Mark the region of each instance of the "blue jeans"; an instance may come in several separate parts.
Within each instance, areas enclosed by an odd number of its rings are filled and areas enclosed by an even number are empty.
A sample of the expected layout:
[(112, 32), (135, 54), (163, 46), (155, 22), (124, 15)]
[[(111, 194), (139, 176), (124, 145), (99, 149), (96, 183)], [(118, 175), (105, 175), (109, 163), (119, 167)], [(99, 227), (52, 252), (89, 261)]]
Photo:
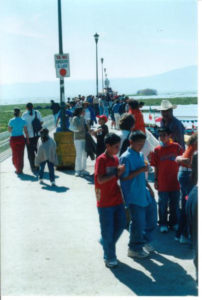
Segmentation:
[(190, 176), (191, 175), (191, 171), (179, 171), (178, 174), (178, 180), (180, 184), (181, 193), (180, 194), (180, 202), (179, 219), (179, 228), (176, 235), (177, 236), (179, 237), (181, 234), (187, 237), (188, 235), (188, 230), (187, 225), (185, 208), (186, 206), (186, 202), (187, 202), (185, 198), (190, 192), (193, 187)]
[(49, 174), (50, 181), (53, 182), (55, 181), (54, 168), (54, 164), (47, 160), (48, 161), (45, 161), (41, 163), (40, 162), (39, 173), (39, 178), (42, 179), (43, 179), (44, 171), (46, 163), (48, 164)]
[(126, 225), (126, 218), (124, 206), (125, 205), (121, 204), (120, 205), (109, 207), (98, 207), (99, 218), (101, 230), (102, 244), (104, 252), (104, 259), (107, 260), (111, 260), (116, 259), (116, 254), (115, 245), (123, 231)]
[(152, 198), (152, 203), (145, 207), (141, 207), (137, 205), (133, 204), (129, 204), (129, 208), (131, 219), (131, 221), (129, 227), (129, 232), (130, 234), (129, 239), (129, 243), (128, 245), (130, 249), (136, 251), (141, 250), (143, 246), (147, 243), (151, 242), (153, 238), (152, 235), (153, 232), (156, 227), (157, 223), (157, 207), (156, 202), (154, 198)]
[[(176, 225), (178, 223), (179, 209), (179, 203), (180, 191), (174, 191), (170, 192), (160, 192), (158, 193), (159, 197), (159, 203), (158, 201), (159, 209), (159, 225), (168, 226), (166, 225), (172, 226)], [(169, 206), (169, 210), (170, 214), (169, 217), (169, 221), (167, 220), (168, 214), (167, 209), (168, 211), (168, 204)]]

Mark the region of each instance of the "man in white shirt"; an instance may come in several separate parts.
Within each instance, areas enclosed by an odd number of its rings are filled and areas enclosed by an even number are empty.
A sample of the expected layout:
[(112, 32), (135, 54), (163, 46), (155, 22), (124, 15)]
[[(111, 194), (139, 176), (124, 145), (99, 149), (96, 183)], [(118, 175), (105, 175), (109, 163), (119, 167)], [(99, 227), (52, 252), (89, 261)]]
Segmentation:
[(27, 111), (23, 113), (22, 118), (23, 119), (26, 121), (28, 134), (29, 138), (29, 144), (26, 144), (27, 148), (28, 158), (32, 172), (34, 173), (38, 170), (37, 169), (35, 166), (35, 155), (37, 151), (37, 145), (39, 137), (39, 133), (35, 134), (33, 129), (32, 122), (35, 118), (36, 117), (38, 118), (42, 126), (43, 122), (41, 115), (39, 111), (33, 109), (33, 105), (32, 103), (28, 103), (26, 106)]

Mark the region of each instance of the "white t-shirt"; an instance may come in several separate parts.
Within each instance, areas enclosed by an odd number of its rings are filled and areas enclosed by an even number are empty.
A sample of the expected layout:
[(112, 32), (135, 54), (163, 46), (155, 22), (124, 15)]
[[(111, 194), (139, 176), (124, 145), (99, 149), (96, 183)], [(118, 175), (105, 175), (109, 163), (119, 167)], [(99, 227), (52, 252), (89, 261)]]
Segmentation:
[(41, 121), (39, 122), (43, 122), (40, 112), (36, 110), (33, 110), (33, 114), (31, 116), (29, 111), (24, 112), (22, 115), (22, 119), (26, 121), (26, 122), (28, 133), (29, 138), (33, 138), (34, 136), (34, 135), (32, 124), (33, 119), (34, 121), (35, 115), (35, 111), (37, 115), (37, 118)]

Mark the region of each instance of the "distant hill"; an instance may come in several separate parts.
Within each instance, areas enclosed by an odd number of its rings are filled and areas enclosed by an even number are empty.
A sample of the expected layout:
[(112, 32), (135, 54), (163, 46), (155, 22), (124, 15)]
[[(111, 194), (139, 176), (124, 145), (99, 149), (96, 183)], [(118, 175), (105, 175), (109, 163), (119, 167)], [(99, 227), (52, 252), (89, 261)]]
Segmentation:
[(136, 93), (138, 89), (144, 89), (148, 87), (157, 90), (158, 94), (164, 92), (193, 91), (197, 91), (197, 66), (192, 66), (188, 67), (174, 70), (161, 74), (148, 77), (135, 78), (111, 79), (111, 84), (114, 89), (119, 91), (120, 93), (124, 93), (126, 90), (128, 94)]
[[(120, 93), (129, 94), (134, 94), (139, 90), (149, 87), (157, 90), (158, 94), (164, 92), (193, 91), (197, 91), (197, 66), (190, 66), (188, 67), (174, 70), (164, 73), (148, 77), (134, 78), (122, 78), (110, 79), (111, 87)], [(1, 104), (25, 102), (31, 99), (42, 101), (47, 98), (52, 99), (59, 99), (59, 80), (57, 79), (52, 82), (28, 83), (20, 83), (8, 85), (0, 85), (0, 98)], [(65, 80), (65, 93), (66, 97), (72, 97), (80, 94), (84, 95), (95, 94), (95, 80), (74, 80), (70, 78)], [(100, 79), (99, 84), (101, 90), (101, 81)]]

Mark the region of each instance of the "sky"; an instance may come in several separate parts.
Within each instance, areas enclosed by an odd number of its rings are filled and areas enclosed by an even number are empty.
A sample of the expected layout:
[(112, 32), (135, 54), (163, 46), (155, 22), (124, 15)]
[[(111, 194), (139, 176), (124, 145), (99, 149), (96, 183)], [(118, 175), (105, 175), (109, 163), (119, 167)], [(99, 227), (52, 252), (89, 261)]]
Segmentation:
[[(62, 6), (63, 46), (63, 52), (70, 54), (70, 77), (66, 80), (83, 79), (95, 79), (95, 43), (93, 35), (97, 32), (99, 36), (98, 46), (99, 68), (99, 77), (101, 77), (101, 67), (100, 58), (104, 57), (104, 64), (109, 78), (125, 78), (149, 76), (179, 68), (197, 64), (197, 1), (193, 0), (61, 0)], [(56, 80), (56, 75), (53, 56), (59, 52), (58, 37), (57, 0), (0, 0), (0, 38), (1, 42), (0, 53), (0, 84), (7, 84), (33, 82), (50, 81)]]

